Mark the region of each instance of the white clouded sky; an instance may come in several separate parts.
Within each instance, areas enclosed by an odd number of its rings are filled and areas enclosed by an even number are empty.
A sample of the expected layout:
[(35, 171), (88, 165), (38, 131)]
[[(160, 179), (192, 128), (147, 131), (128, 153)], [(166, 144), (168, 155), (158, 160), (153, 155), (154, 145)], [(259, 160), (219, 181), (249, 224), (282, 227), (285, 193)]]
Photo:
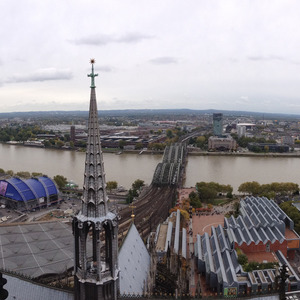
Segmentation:
[(87, 76), (90, 71), (89, 58), (96, 58), (95, 71), (100, 75), (96, 78), (98, 109), (180, 108), (244, 110), (266, 112), (300, 113), (300, 1), (294, 0), (109, 0), (0, 0), (0, 91), (1, 111), (60, 110), (88, 110), (90, 80)]

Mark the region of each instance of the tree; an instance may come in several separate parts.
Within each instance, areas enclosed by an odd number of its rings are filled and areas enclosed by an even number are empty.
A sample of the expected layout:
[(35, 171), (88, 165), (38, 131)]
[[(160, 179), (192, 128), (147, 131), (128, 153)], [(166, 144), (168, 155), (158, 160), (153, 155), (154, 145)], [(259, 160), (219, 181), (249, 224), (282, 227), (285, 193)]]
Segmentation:
[(27, 179), (31, 177), (30, 173), (26, 171), (20, 171), (16, 173), (16, 176)]
[(154, 150), (159, 150), (157, 151), (162, 150), (165, 148), (165, 144), (161, 143), (150, 143), (148, 146), (148, 148)]
[(14, 174), (15, 173), (11, 170), (9, 170), (5, 172), (10, 176), (13, 176)]
[(138, 150), (139, 150), (143, 148), (143, 144), (142, 143), (138, 143), (135, 145), (135, 149)]
[(235, 202), (233, 206), (234, 206), (234, 217), (237, 218), (239, 214), (240, 204), (239, 202)]
[(67, 183), (67, 178), (61, 175), (57, 175), (53, 177), (54, 180), (58, 187), (61, 189), (65, 187)]
[(50, 147), (52, 145), (49, 140), (44, 140), (43, 143), (45, 147)]
[(60, 140), (58, 140), (56, 141), (56, 145), (58, 148), (62, 148), (60, 147), (64, 146), (64, 142)]
[(238, 257), (238, 263), (243, 266), (245, 266), (248, 262), (248, 258), (245, 254), (241, 253), (243, 254), (239, 254)]
[(126, 203), (128, 204), (132, 203), (134, 198), (138, 196), (137, 191), (132, 189), (129, 189), (126, 199)]
[(194, 208), (198, 208), (202, 207), (202, 206), (199, 196), (196, 192), (192, 191), (189, 195), (190, 203), (190, 205), (194, 207)]
[(70, 134), (65, 134), (64, 137), (64, 141), (69, 142), (70, 140)]
[(126, 144), (127, 143), (123, 140), (120, 140), (119, 143), (119, 148), (122, 149), (123, 149)]
[(5, 173), (4, 169), (0, 168), (0, 174), (1, 174)]
[(171, 129), (167, 129), (166, 134), (166, 136), (170, 139), (174, 137), (173, 131)]
[(137, 179), (137, 181), (136, 179), (132, 185), (132, 189), (137, 190), (138, 190), (145, 185), (143, 180), (139, 179)]
[(107, 184), (107, 188), (109, 191), (110, 193), (112, 189), (116, 189), (118, 185), (117, 182), (118, 181), (108, 181)]
[(207, 145), (208, 139), (207, 140), (205, 136), (200, 136), (198, 137), (197, 137), (195, 142), (197, 147), (199, 148), (203, 148)]
[(198, 190), (200, 199), (203, 201), (206, 201), (215, 199), (217, 197), (217, 193), (216, 190), (208, 188), (209, 187), (203, 187)]
[(264, 146), (264, 150), (267, 154), (269, 151), (269, 146), (267, 145)]
[(258, 182), (254, 181), (252, 182), (247, 182), (243, 183), (239, 186), (238, 191), (247, 194), (251, 194), (255, 196), (257, 196), (259, 194), (260, 190), (260, 184)]
[(43, 176), (43, 174), (38, 172), (32, 172), (32, 177), (38, 177)]
[(196, 183), (196, 188), (198, 192), (200, 200), (205, 201), (210, 200), (214, 200), (212, 199), (216, 198), (218, 193), (224, 193), (228, 194), (232, 193), (233, 188), (229, 185), (224, 185), (214, 182), (200, 182)]

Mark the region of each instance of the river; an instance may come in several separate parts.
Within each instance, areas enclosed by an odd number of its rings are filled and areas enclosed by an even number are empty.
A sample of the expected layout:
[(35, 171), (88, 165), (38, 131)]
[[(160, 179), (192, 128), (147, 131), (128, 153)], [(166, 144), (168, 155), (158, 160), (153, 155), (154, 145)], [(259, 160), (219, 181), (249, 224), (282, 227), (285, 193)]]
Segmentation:
[[(15, 173), (19, 171), (38, 172), (48, 175), (50, 177), (57, 175), (62, 175), (78, 184), (80, 186), (82, 186), (84, 178), (85, 152), (80, 152), (59, 150), (30, 147), (25, 147), (16, 145), (0, 144), (0, 168), (6, 170), (13, 170)], [(144, 180), (146, 184), (150, 184), (157, 164), (162, 161), (162, 155), (143, 155), (125, 154), (117, 155), (113, 153), (104, 153), (103, 157), (104, 161), (104, 167), (106, 175), (106, 181), (114, 180), (126, 188), (130, 188), (133, 182), (137, 179)]]
[[(261, 184), (275, 182), (292, 182), (299, 183), (298, 179), (300, 172), (300, 158), (290, 157), (250, 157), (228, 156), (189, 156), (187, 161), (185, 186), (189, 187), (200, 181), (214, 181), (223, 184), (231, 184), (235, 194), (240, 184), (247, 181), (257, 181)], [(72, 180), (82, 187), (84, 170), (85, 152), (79, 152), (37, 148), (0, 144), (0, 168), (7, 170), (19, 171), (40, 172), (51, 177), (59, 174), (65, 176), (68, 180)], [(162, 160), (162, 155), (148, 155), (126, 154), (117, 155), (112, 153), (104, 153), (104, 165), (107, 181), (114, 180), (126, 188), (130, 188), (132, 183), (137, 179), (143, 179), (146, 184), (150, 184), (156, 167)]]

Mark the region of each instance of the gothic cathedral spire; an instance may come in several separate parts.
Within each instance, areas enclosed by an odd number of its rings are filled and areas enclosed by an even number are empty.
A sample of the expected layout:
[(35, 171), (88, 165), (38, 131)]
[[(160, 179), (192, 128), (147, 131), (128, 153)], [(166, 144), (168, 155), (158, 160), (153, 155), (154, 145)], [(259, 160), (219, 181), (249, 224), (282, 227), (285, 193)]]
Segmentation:
[(82, 210), (73, 218), (73, 232), (75, 240), (75, 254), (74, 271), (75, 293), (75, 300), (86, 300), (117, 299), (118, 278), (119, 274), (118, 265), (118, 221), (117, 216), (113, 213), (108, 211), (108, 199), (106, 191), (106, 185), (103, 158), (101, 147), (95, 87), (95, 77), (99, 75), (94, 73), (94, 66), (95, 60), (91, 59), (92, 71), (88, 76), (91, 77), (91, 85), (90, 104), (88, 126), (88, 135), (85, 166), (82, 203)]

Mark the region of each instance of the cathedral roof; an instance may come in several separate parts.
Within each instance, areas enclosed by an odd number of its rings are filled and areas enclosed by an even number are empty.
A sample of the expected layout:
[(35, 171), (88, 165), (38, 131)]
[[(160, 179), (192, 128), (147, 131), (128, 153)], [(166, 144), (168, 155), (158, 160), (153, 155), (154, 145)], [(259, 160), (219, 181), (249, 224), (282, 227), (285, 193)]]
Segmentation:
[(119, 251), (118, 259), (119, 263), (120, 275), (120, 294), (129, 294), (142, 295), (145, 290), (145, 285), (146, 285), (150, 268), (150, 256), (147, 249), (136, 228), (133, 222), (130, 227), (123, 243)]

